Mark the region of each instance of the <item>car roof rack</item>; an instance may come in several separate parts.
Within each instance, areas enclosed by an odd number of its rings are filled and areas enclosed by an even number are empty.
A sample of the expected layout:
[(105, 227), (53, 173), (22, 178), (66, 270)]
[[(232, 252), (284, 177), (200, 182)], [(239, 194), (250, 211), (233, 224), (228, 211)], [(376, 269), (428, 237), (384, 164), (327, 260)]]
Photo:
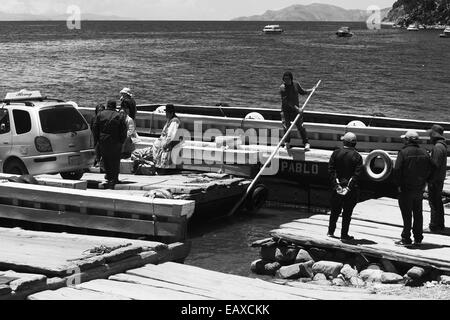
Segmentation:
[(61, 102), (65, 102), (65, 100), (63, 100), (55, 98), (42, 97), (40, 98), (36, 98), (12, 99), (1, 99), (0, 102), (3, 103), (9, 104), (14, 103), (23, 103), (26, 105), (32, 106), (36, 105), (32, 102), (41, 102), (50, 101)]
[(41, 95), (40, 91), (29, 91), (25, 89), (23, 89), (17, 92), (9, 92), (4, 99), (0, 100), (0, 102), (8, 104), (13, 103), (25, 103), (25, 105), (27, 105), (34, 106), (33, 102), (42, 102), (49, 101), (64, 102), (64, 100), (46, 97)]

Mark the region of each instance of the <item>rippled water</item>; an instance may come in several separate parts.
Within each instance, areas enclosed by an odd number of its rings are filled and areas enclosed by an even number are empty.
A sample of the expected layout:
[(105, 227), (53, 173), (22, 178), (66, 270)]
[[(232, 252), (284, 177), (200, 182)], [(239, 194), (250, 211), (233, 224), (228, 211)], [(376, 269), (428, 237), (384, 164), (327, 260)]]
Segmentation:
[[(334, 33), (343, 23), (327, 23), (287, 22), (282, 24), (286, 31), (283, 35), (275, 36), (261, 34), (265, 22), (84, 22), (80, 31), (69, 31), (63, 22), (0, 22), (0, 62), (0, 94), (24, 88), (40, 90), (48, 96), (74, 100), (81, 106), (92, 106), (109, 98), (118, 96), (119, 90), (125, 86), (133, 88), (138, 103), (177, 103), (206, 105), (221, 102), (234, 106), (279, 107), (278, 87), (285, 69), (291, 69), (298, 80), (306, 87), (312, 87), (319, 79), (324, 80), (321, 87), (308, 106), (309, 110), (367, 114), (381, 112), (388, 116), (416, 119), (450, 121), (449, 104), (450, 82), (450, 40), (437, 37), (440, 31), (409, 32), (392, 28), (369, 32), (362, 23), (347, 23), (356, 34), (352, 39), (336, 38)], [(248, 247), (253, 241), (268, 237), (268, 232), (282, 224), (301, 217), (304, 213), (297, 211), (269, 211), (252, 218), (237, 217), (229, 221), (194, 228), (190, 232), (194, 246), (186, 263), (216, 270), (250, 276), (249, 264), (258, 257), (258, 250)]]

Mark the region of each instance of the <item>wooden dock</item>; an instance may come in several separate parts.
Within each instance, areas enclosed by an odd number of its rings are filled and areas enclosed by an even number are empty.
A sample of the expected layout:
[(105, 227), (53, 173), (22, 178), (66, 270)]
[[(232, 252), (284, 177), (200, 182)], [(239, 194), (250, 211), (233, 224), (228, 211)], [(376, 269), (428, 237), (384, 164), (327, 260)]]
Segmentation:
[(70, 234), (29, 231), (16, 228), (12, 229), (0, 228), (0, 270), (5, 270), (0, 272), (0, 299), (23, 299), (34, 293), (46, 290), (54, 290), (71, 285), (97, 279), (105, 279), (109, 276), (151, 264), (156, 264), (171, 261), (183, 261), (188, 255), (190, 248), (190, 243), (179, 243), (165, 244), (158, 242), (124, 239), (75, 235)]
[[(344, 242), (337, 239), (327, 237), (329, 215), (313, 215), (306, 219), (299, 219), (281, 226), (277, 229), (270, 232), (272, 237), (289, 241), (299, 245), (326, 248), (338, 249), (349, 252), (360, 253), (368, 256), (403, 262), (408, 264), (437, 269), (446, 272), (450, 272), (450, 232), (443, 234), (434, 234), (429, 232), (428, 227), (430, 214), (428, 204), (424, 200), (424, 239), (421, 246), (408, 248), (394, 245), (400, 239), (403, 225), (401, 213), (396, 199), (382, 198), (381, 199), (371, 200), (358, 204), (355, 209), (350, 227), (350, 234), (355, 236), (355, 240)], [(446, 208), (446, 226), (450, 225), (450, 209)], [(340, 235), (340, 218), (335, 235)]]
[(191, 266), (168, 262), (157, 265), (148, 265), (111, 276), (107, 279), (94, 280), (82, 284), (53, 291), (45, 291), (28, 296), (29, 300), (158, 300), (344, 300), (348, 299), (353, 300), (402, 299), (397, 296), (385, 296), (371, 293), (368, 289), (354, 288), (335, 288), (295, 283), (283, 285), (265, 281), (260, 279), (254, 279), (211, 271)]

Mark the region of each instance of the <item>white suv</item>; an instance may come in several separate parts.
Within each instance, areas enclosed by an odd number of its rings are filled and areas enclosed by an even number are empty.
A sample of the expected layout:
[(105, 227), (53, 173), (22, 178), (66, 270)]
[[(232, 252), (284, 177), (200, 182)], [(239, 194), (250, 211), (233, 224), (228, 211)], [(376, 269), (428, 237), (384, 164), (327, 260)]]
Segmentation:
[(60, 173), (63, 178), (76, 180), (81, 178), (84, 172), (93, 164), (95, 156), (92, 134), (89, 126), (85, 119), (77, 109), (77, 105), (73, 102), (67, 102), (42, 97), (39, 91), (29, 91), (24, 90), (14, 93), (8, 93), (5, 99), (0, 101), (0, 170), (5, 173), (18, 174), (32, 174), (30, 175)]

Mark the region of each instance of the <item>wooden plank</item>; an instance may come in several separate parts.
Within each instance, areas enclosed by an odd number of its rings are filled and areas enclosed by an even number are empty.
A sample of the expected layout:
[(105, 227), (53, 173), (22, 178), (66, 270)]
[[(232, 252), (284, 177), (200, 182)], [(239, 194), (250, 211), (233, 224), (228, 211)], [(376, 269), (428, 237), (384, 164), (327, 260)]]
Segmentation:
[(91, 207), (106, 210), (125, 212), (130, 212), (131, 208), (133, 213), (148, 215), (154, 215), (170, 217), (188, 216), (192, 215), (196, 203), (192, 201), (159, 199), (151, 199), (143, 197), (135, 197), (116, 195), (112, 195), (102, 192), (90, 190), (75, 190), (44, 186), (37, 186), (7, 182), (0, 185), (0, 197), (10, 199), (13, 195), (13, 199), (40, 202), (45, 203), (62, 204), (80, 207)]
[(79, 285), (80, 288), (86, 289), (98, 292), (123, 296), (135, 300), (205, 300), (205, 298), (201, 296), (193, 294), (185, 293), (167, 289), (151, 287), (132, 283), (127, 283), (116, 281), (100, 279), (101, 280), (95, 280), (85, 283)]
[(94, 291), (85, 289), (80, 289), (69, 287), (65, 288), (62, 288), (58, 290), (54, 291), (49, 290), (41, 292), (28, 296), (27, 300), (130, 300), (132, 299), (123, 296)]
[(113, 217), (107, 217), (92, 215), (88, 215), (74, 212), (46, 210), (42, 209), (26, 208), (4, 205), (0, 205), (0, 217), (10, 219), (34, 222), (57, 225), (61, 225), (88, 229), (108, 231), (151, 236), (176, 236), (181, 226), (177, 223), (167, 223), (157, 222), (157, 234), (155, 234), (155, 222), (151, 221), (139, 220)]
[[(74, 189), (87, 190), (87, 182), (83, 181), (75, 180), (69, 180), (56, 178), (51, 175), (39, 175), (34, 177), (38, 181), (39, 185), (42, 185), (58, 187)], [(17, 178), (21, 175), (8, 174), (4, 173), (0, 173), (0, 179), (5, 179), (7, 180), (13, 177)]]
[(14, 280), (9, 283), (9, 287), (10, 287), (12, 291), (19, 292), (31, 289), (41, 290), (46, 288), (47, 277), (43, 275), (34, 274), (20, 273), (12, 271), (8, 271), (4, 272), (0, 272), (0, 276), (19, 278)]

